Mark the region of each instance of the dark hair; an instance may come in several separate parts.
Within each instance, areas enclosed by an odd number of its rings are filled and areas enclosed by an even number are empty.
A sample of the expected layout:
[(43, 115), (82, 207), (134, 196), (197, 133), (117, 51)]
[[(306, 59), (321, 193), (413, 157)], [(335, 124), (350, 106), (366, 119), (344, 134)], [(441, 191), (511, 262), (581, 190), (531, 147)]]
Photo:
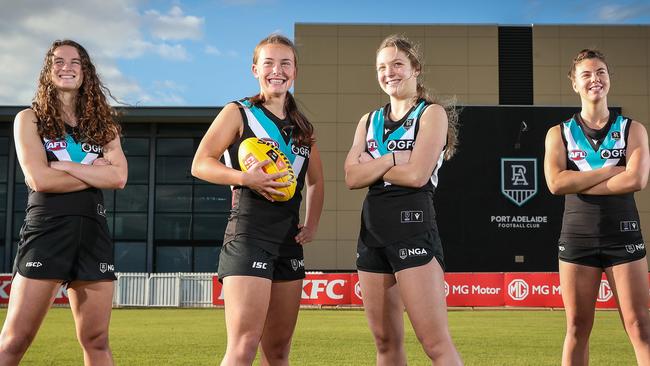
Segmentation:
[(455, 100), (444, 100), (430, 92), (423, 82), (423, 66), (422, 57), (417, 44), (412, 44), (404, 35), (390, 35), (383, 40), (377, 50), (377, 54), (386, 47), (395, 47), (396, 49), (405, 53), (410, 61), (412, 67), (419, 72), (417, 78), (417, 99), (423, 99), (429, 103), (433, 104), (437, 104), (443, 107), (447, 115), (448, 120), (447, 143), (445, 153), (445, 159), (450, 159), (456, 152), (458, 141), (458, 127), (459, 114), (455, 104)]
[(582, 49), (576, 56), (572, 61), (570, 69), (568, 73), (568, 78), (573, 81), (575, 77), (576, 66), (581, 62), (586, 59), (597, 59), (603, 62), (606, 67), (609, 73), (609, 66), (607, 62), (604, 54), (600, 51), (596, 49)]
[(78, 120), (77, 137), (85, 141), (100, 145), (105, 145), (121, 133), (121, 129), (115, 118), (117, 114), (107, 101), (105, 93), (115, 100), (108, 89), (104, 86), (99, 77), (87, 51), (77, 42), (70, 40), (55, 40), (45, 55), (43, 67), (40, 73), (37, 91), (32, 103), (32, 107), (38, 119), (37, 123), (38, 133), (43, 137), (50, 139), (63, 137), (65, 133), (65, 125), (61, 113), (61, 102), (58, 97), (58, 91), (52, 81), (51, 74), (54, 52), (59, 46), (73, 46), (78, 52), (80, 57), (83, 80), (75, 100), (75, 113)]
[[(284, 108), (294, 128), (292, 135), (294, 141), (297, 145), (310, 146), (315, 142), (313, 125), (310, 123), (305, 115), (299, 111), (295, 100), (291, 93), (287, 91), (286, 95)], [(270, 44), (277, 45), (283, 45), (288, 47), (292, 50), (294, 57), (294, 62), (297, 72), (297, 53), (296, 48), (292, 41), (282, 35), (274, 33), (263, 39), (256, 45), (253, 55), (253, 63), (256, 64), (260, 53), (263, 47)], [(261, 105), (265, 100), (265, 96), (260, 93), (248, 99), (253, 105)]]

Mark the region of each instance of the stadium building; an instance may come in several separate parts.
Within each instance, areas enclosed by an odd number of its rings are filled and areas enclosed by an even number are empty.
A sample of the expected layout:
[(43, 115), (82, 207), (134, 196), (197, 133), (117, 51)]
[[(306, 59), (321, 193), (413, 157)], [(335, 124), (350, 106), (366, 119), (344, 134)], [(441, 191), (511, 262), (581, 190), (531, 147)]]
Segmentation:
[[(348, 271), (355, 269), (356, 247), (364, 190), (349, 191), (344, 184), (343, 163), (360, 116), (389, 101), (378, 87), (374, 66), (375, 52), (381, 40), (389, 34), (404, 34), (421, 45), (425, 61), (425, 83), (444, 98), (454, 97), (462, 109), (459, 154), (441, 168), (436, 204), (448, 271), (557, 271), (557, 241), (564, 199), (550, 195), (543, 178), (543, 147), (546, 130), (579, 110), (579, 98), (575, 95), (566, 76), (572, 57), (583, 48), (597, 47), (606, 53), (613, 78), (608, 102), (614, 110), (650, 126), (650, 26), (581, 26), (549, 25), (517, 26), (481, 25), (394, 25), (302, 24), (295, 25), (295, 39), (299, 52), (299, 76), (294, 90), (298, 101), (315, 126), (324, 167), (326, 200), (317, 239), (305, 248), (305, 267), (310, 270)], [(115, 246), (116, 272), (215, 272), (230, 202), (229, 188), (207, 184), (190, 176), (190, 164), (199, 140), (220, 108), (135, 107), (123, 109), (124, 148), (129, 164), (129, 181), (124, 191), (104, 192)], [(26, 186), (15, 156), (11, 135), (13, 117), (23, 107), (9, 106), (0, 108), (0, 271), (10, 272), (26, 201)], [(644, 232), (650, 237), (650, 194), (648, 189), (635, 194)], [(524, 189), (511, 183), (523, 179)]]

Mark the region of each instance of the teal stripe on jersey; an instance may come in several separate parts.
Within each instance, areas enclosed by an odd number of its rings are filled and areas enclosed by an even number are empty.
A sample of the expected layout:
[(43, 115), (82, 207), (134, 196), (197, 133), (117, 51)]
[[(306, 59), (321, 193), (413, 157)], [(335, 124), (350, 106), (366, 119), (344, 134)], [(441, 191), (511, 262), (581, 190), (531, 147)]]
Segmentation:
[(289, 139), (289, 143), (287, 144), (284, 139), (276, 124), (259, 108), (253, 105), (247, 99), (241, 102), (250, 110), (269, 136), (269, 137), (277, 142), (280, 150), (287, 156), (293, 165), (295, 158), (295, 153), (294, 155), (291, 148), (293, 145), (293, 139), (291, 138)]
[(84, 152), (82, 149), (82, 143), (76, 142), (72, 136), (66, 133), (66, 142), (67, 146), (66, 149), (69, 155), (72, 162), (81, 163), (84, 159), (88, 153)]
[(596, 152), (594, 150), (587, 137), (577, 121), (573, 118), (568, 122), (571, 135), (578, 147), (580, 149), (586, 152), (586, 161), (592, 169), (597, 169), (603, 167), (603, 166), (607, 160), (601, 157), (601, 152), (606, 149), (613, 149), (618, 141), (612, 138), (612, 131), (620, 131), (620, 138), (624, 138), (623, 131), (621, 129), (621, 125), (623, 117), (619, 115), (613, 124), (610, 127), (605, 138)]
[[(377, 143), (379, 153), (382, 156), (391, 152), (387, 147), (387, 143), (391, 140), (399, 140), (408, 130), (402, 125), (390, 134), (385, 140), (383, 139), (384, 123), (384, 108), (381, 108), (374, 114), (372, 124), (373, 122), (374, 138)], [(406, 120), (413, 119), (415, 120), (419, 115), (425, 106), (425, 101), (423, 101), (407, 116)]]

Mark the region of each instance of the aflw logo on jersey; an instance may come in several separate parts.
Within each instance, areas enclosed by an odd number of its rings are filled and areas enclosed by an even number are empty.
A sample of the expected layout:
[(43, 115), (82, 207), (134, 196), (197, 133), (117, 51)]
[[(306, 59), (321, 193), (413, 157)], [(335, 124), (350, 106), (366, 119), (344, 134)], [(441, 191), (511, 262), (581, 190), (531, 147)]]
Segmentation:
[(571, 150), (569, 153), (569, 159), (571, 159), (573, 161), (577, 161), (585, 159), (587, 155), (585, 151), (581, 150)]
[(52, 141), (47, 141), (45, 145), (46, 150), (50, 151), (54, 151), (65, 150), (67, 147), (67, 142), (64, 140), (50, 140)]
[(376, 140), (372, 139), (368, 141), (367, 142), (367, 148), (369, 152), (373, 152), (373, 151), (377, 150), (378, 146)]

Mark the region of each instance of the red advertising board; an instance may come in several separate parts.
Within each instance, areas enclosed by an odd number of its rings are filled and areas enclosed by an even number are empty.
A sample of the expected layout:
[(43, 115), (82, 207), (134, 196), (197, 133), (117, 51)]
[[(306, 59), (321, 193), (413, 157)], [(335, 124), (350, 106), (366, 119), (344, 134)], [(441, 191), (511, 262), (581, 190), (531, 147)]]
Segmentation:
[(528, 307), (563, 307), (561, 296), (559, 278), (558, 273), (504, 273), (505, 306)]
[[(9, 302), (9, 298), (11, 287), (11, 283), (12, 277), (7, 275), (3, 276), (0, 276), (0, 304), (6, 304)], [(67, 297), (67, 293), (64, 287), (61, 287), (57, 293), (54, 302), (56, 304), (66, 304), (70, 302)]]
[(447, 273), (445, 276), (445, 292), (448, 306), (504, 306), (503, 285), (504, 277), (504, 273)]

